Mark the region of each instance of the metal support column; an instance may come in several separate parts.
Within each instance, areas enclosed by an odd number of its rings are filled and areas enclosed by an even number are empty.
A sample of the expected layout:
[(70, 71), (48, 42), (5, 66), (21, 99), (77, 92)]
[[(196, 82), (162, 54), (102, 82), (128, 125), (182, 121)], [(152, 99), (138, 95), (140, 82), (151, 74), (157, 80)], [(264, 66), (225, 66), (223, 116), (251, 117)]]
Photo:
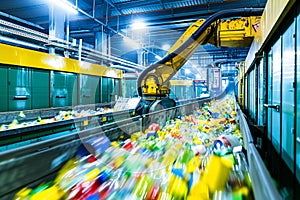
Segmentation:
[[(63, 39), (64, 41), (65, 37), (65, 11), (63, 10), (59, 7), (55, 5), (51, 5), (49, 8), (49, 40), (55, 40), (55, 38)], [(54, 47), (50, 47), (49, 49), (49, 53), (51, 54), (55, 54), (55, 50)]]
[(144, 61), (143, 57), (145, 56), (143, 56), (144, 52), (143, 49), (137, 49), (137, 63), (141, 65), (144, 65)]
[[(101, 26), (101, 30), (96, 30), (95, 33), (95, 50), (102, 52), (103, 54), (107, 54), (108, 56), (110, 55), (110, 51), (109, 47), (110, 45), (110, 41), (107, 35), (104, 31), (104, 26)], [(100, 63), (103, 64), (103, 63), (104, 62)]]

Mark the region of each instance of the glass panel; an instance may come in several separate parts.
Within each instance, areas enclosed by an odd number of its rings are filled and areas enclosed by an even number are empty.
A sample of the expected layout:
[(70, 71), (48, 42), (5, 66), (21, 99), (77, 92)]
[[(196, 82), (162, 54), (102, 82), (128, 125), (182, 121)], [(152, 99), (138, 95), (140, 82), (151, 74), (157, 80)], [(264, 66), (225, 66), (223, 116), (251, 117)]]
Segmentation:
[[(99, 79), (98, 77), (85, 75), (80, 75), (80, 104), (91, 104), (95, 103), (95, 97), (97, 93), (97, 90)], [(98, 94), (99, 96), (99, 91)]]
[(252, 81), (251, 77), (252, 75), (250, 72), (247, 85), (248, 90), (247, 88), (248, 95), (247, 102), (247, 109), (249, 109), (250, 115), (251, 117), (251, 95), (252, 89), (251, 91), (252, 84), (251, 79)]
[(9, 109), (10, 111), (19, 110), (24, 110), (31, 109), (31, 69), (27, 68), (9, 68), (8, 72), (9, 84)]
[(114, 87), (114, 83), (112, 78), (107, 78), (108, 80), (107, 91), (108, 89), (108, 101), (106, 102), (110, 102), (113, 101), (112, 96), (113, 96), (112, 92), (113, 94)]
[(175, 100), (176, 98), (175, 91), (176, 93), (175, 88), (176, 90), (175, 86), (171, 86), (170, 97), (171, 98)]
[(2, 111), (4, 112), (8, 111), (8, 80), (7, 67), (3, 66), (5, 67), (0, 67), (0, 92), (0, 109), (1, 113)]
[(293, 22), (291, 25), (283, 35), (282, 40), (282, 49), (284, 53), (282, 60), (282, 69), (283, 67), (282, 74), (282, 156), (285, 161), (291, 170), (294, 171), (294, 104), (295, 106), (294, 97), (294, 88), (295, 68), (294, 63), (295, 65), (295, 40), (293, 36), (295, 32), (295, 25)]
[(248, 92), (248, 77), (245, 77), (244, 88), (245, 91), (244, 92), (245, 97), (244, 98), (244, 104), (246, 111), (248, 108), (248, 104), (247, 106), (248, 100), (248, 95), (249, 97)]
[(118, 79), (114, 79), (114, 92), (113, 90), (114, 95), (121, 96), (121, 95), (120, 80)]
[(251, 94), (250, 92), (251, 100), (251, 116), (254, 121), (255, 121), (256, 117), (256, 105), (255, 100), (256, 102), (256, 80), (255, 82), (256, 75), (255, 77), (256, 73), (256, 67), (251, 73)]
[[(275, 105), (280, 105), (281, 85), (281, 39), (279, 39), (275, 44), (273, 47), (273, 65), (272, 78), (273, 76), (272, 85), (272, 104)], [(272, 125), (271, 123), (272, 131), (272, 143), (275, 148), (277, 152), (280, 152), (280, 112), (276, 111), (276, 109), (274, 109), (268, 108), (272, 110)]]
[(67, 105), (66, 101), (67, 97), (67, 93), (66, 74), (61, 72), (54, 72), (52, 73), (51, 74), (51, 80), (52, 88), (51, 92), (52, 100), (52, 106), (55, 107), (62, 107)]
[(264, 77), (263, 64), (263, 60), (261, 60), (259, 65), (258, 66), (258, 72), (259, 76), (258, 79), (259, 79), (258, 84), (258, 108), (257, 125), (258, 125), (262, 126), (264, 122), (263, 115), (264, 117), (264, 110), (263, 106), (264, 102), (264, 84)]
[(249, 102), (248, 102), (250, 109), (250, 114), (252, 120), (253, 118), (253, 95), (254, 97), (253, 90), (253, 71), (251, 71), (249, 78), (250, 83), (249, 92)]
[(101, 103), (105, 103), (108, 102), (108, 78), (104, 77), (102, 77), (101, 87), (102, 85), (101, 94), (102, 94), (101, 97)]
[(175, 86), (175, 95), (178, 99), (182, 99), (182, 94), (181, 87), (179, 86)]
[(247, 109), (249, 110), (250, 118), (251, 116), (251, 95), (252, 89), (251, 91), (252, 84), (252, 80), (251, 82), (252, 78), (251, 80), (252, 73), (250, 72), (248, 76), (247, 89), (248, 96), (247, 97)]
[(133, 96), (134, 86), (133, 84), (134, 80), (128, 79), (124, 79), (125, 81), (125, 97), (126, 97), (128, 98)]
[(257, 102), (256, 104), (257, 92), (257, 78), (256, 76), (257, 72), (257, 68), (256, 66), (253, 72), (253, 78), (252, 76), (253, 85), (252, 92), (253, 90), (252, 95), (253, 93), (252, 98), (253, 115), (253, 119), (256, 124), (256, 106)]
[[(268, 68), (267, 66), (268, 72), (268, 81), (267, 85), (268, 93), (268, 104), (271, 104), (272, 102), (272, 80), (273, 82), (272, 75), (272, 64), (273, 66), (272, 60), (273, 62), (272, 53), (272, 49), (268, 54)], [(271, 109), (267, 109), (267, 113), (268, 117), (267, 122), (268, 132), (268, 136), (269, 140), (271, 140), (272, 130), (272, 111)]]
[(187, 89), (187, 94), (188, 92), (187, 98), (189, 99), (194, 98), (193, 86), (188, 86)]
[(252, 106), (253, 102), (252, 100), (253, 94), (253, 80), (252, 75), (253, 77), (253, 72), (252, 70), (249, 76), (249, 83), (250, 81), (249, 90), (249, 99), (248, 97), (249, 101), (248, 102), (249, 108), (251, 119), (253, 118), (253, 113), (252, 115), (253, 110)]
[(47, 108), (49, 107), (50, 99), (50, 78), (49, 71), (34, 69), (32, 71), (32, 109), (43, 108)]
[(296, 172), (296, 176), (299, 182), (300, 182), (300, 14), (297, 18), (297, 32), (296, 30), (297, 38), (297, 109), (296, 128), (296, 137), (297, 142), (296, 149), (296, 165), (297, 167)]
[(251, 96), (251, 107), (252, 119), (256, 118), (255, 117), (255, 105), (254, 107), (255, 97), (256, 92), (255, 89), (255, 80), (254, 82), (255, 76), (255, 70), (253, 70), (251, 74), (252, 74), (251, 79), (251, 83), (252, 81), (251, 86), (251, 94), (250, 92)]
[(67, 104), (68, 106), (77, 105), (77, 99), (78, 95), (77, 90), (77, 75), (75, 74), (69, 73), (65, 74), (67, 75)]
[(102, 77), (99, 77), (98, 80), (96, 89), (95, 94), (95, 103), (100, 103), (100, 97), (101, 93), (100, 95), (100, 90), (101, 86), (100, 88), (101, 84), (100, 86), (101, 80), (100, 78)]

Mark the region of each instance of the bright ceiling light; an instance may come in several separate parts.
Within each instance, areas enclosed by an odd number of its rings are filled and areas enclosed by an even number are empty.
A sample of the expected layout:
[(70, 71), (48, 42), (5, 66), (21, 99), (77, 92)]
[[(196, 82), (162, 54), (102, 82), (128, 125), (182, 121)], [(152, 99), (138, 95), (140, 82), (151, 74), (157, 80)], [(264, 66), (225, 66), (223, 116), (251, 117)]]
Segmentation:
[(162, 59), (163, 58), (157, 55), (155, 55), (155, 58), (159, 60), (160, 60)]
[(196, 79), (201, 79), (202, 78), (201, 75), (197, 74), (196, 75)]
[(191, 70), (189, 69), (185, 69), (185, 73), (188, 74), (192, 73), (191, 72)]
[(69, 13), (77, 15), (78, 13), (78, 11), (74, 5), (70, 2), (66, 0), (49, 0), (53, 3), (67, 11)]
[(135, 20), (131, 25), (132, 29), (134, 30), (141, 29), (145, 29), (146, 27), (145, 21), (144, 23), (142, 20)]
[(164, 44), (162, 47), (162, 49), (167, 51), (168, 50), (170, 49), (170, 45), (168, 44)]

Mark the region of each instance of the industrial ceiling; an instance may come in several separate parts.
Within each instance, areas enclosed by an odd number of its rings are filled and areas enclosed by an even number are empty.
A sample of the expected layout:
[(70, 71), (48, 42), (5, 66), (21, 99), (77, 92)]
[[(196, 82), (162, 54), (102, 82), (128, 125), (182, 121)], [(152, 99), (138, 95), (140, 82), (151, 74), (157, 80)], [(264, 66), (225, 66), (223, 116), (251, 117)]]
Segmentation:
[[(95, 46), (95, 32), (100, 30), (109, 34), (111, 38), (111, 54), (120, 57), (134, 61), (136, 60), (130, 58), (130, 52), (136, 50), (134, 46), (124, 43), (123, 36), (130, 38), (138, 44), (137, 48), (141, 48), (162, 56), (166, 52), (161, 50), (163, 45), (167, 44), (171, 46), (180, 36), (187, 27), (193, 22), (200, 18), (205, 18), (216, 12), (227, 9), (251, 7), (264, 7), (267, 0), (189, 0), (185, 1), (173, 0), (67, 0), (76, 7), (79, 12), (77, 15), (69, 15), (70, 38), (78, 39), (82, 39), (84, 44), (91, 47)], [(47, 34), (49, 29), (49, 8), (52, 0), (27, 0), (23, 1), (17, 0), (0, 0), (0, 19), (4, 18), (10, 21)], [(192, 59), (197, 60), (197, 64), (202, 65), (209, 64), (212, 57), (216, 59), (227, 57), (240, 59), (245, 58), (248, 48), (231, 49), (227, 48), (217, 48), (210, 45), (205, 45), (198, 50)], [(132, 22), (138, 19), (143, 19), (147, 26), (144, 30), (133, 30), (131, 26)], [(198, 61), (200, 57), (203, 61)], [(149, 62), (144, 64), (146, 67)]]

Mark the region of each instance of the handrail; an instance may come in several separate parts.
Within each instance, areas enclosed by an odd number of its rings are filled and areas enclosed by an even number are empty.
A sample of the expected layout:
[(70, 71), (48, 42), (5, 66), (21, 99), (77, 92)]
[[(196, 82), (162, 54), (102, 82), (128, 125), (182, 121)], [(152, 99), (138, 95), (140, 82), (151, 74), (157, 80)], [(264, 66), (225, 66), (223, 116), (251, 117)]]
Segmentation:
[(275, 186), (267, 169), (265, 166), (263, 161), (254, 145), (255, 144), (249, 144), (248, 147), (248, 153), (247, 151), (249, 166), (249, 170), (251, 175), (252, 185), (254, 193), (255, 199), (264, 199), (281, 200), (282, 198), (279, 193)]
[(246, 149), (248, 149), (248, 144), (252, 143), (253, 145), (254, 141), (250, 131), (249, 127), (242, 111), (239, 105), (236, 102), (236, 108), (239, 118), (239, 123), (242, 134), (243, 132), (243, 136), (245, 143)]
[(241, 131), (243, 134), (244, 142), (246, 150), (247, 148), (247, 153), (249, 168), (250, 176), (251, 174), (252, 185), (254, 193), (255, 199), (272, 199), (281, 200), (282, 198), (275, 187), (270, 175), (254, 144), (254, 141), (250, 131), (249, 127), (242, 111), (239, 106), (236, 102), (236, 108), (239, 118), (239, 123)]
[[(79, 45), (74, 45), (69, 41), (64, 40), (59, 38), (51, 37), (47, 34), (18, 25), (7, 21), (0, 18), (0, 31), (10, 34), (14, 35), (23, 39), (30, 40), (37, 45), (33, 45), (22, 42), (26, 40), (14, 40), (10, 39), (10, 42), (23, 46), (34, 48), (38, 48), (38, 49), (42, 48), (42, 44), (46, 46), (52, 46), (62, 48), (72, 52), (79, 52)], [(109, 55), (91, 48), (83, 46), (82, 49), (83, 59), (90, 61), (88, 58), (93, 57), (94, 62), (102, 60), (121, 64), (122, 65), (130, 67), (136, 70), (142, 70), (146, 67), (135, 63), (112, 55)], [(7, 40), (4, 36), (1, 40)], [(40, 44), (40, 47), (36, 46)]]

